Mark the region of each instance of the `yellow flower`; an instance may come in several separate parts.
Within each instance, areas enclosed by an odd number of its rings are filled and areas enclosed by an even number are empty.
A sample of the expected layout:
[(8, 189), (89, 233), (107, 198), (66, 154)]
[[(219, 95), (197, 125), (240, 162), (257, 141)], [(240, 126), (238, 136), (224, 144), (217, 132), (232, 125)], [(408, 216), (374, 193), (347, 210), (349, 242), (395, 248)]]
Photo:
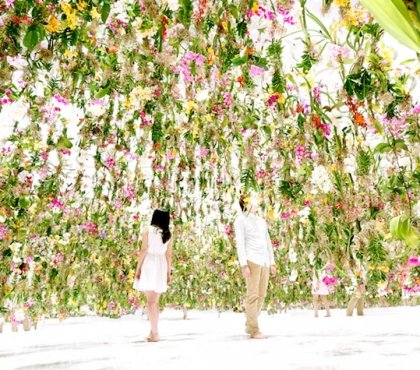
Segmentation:
[(90, 16), (91, 14), (92, 18), (96, 20), (100, 18), (100, 16), (101, 16), (99, 12), (98, 12), (96, 7), (93, 7), (91, 11), (90, 12)]
[(63, 2), (59, 5), (61, 5), (61, 10), (62, 8), (63, 13), (67, 15), (73, 11), (73, 10), (70, 4), (66, 2)]
[(252, 8), (252, 12), (256, 14), (257, 12), (258, 14), (259, 6), (258, 2), (254, 2)]
[(345, 7), (349, 5), (350, 1), (351, 0), (334, 0), (334, 4), (337, 6), (341, 7)]
[(380, 270), (385, 273), (387, 273), (389, 271), (389, 267), (385, 265), (381, 265), (383, 266), (380, 266)]
[(227, 265), (230, 266), (234, 265), (236, 261), (236, 257), (232, 257), (228, 262)]
[(63, 12), (66, 16), (66, 23), (69, 28), (73, 30), (77, 27), (77, 23), (78, 19), (76, 14), (76, 10), (71, 7), (71, 5), (65, 2), (61, 3), (61, 8)]
[(5, 285), (4, 288), (4, 290), (6, 294), (10, 293), (13, 289), (12, 286), (8, 285)]
[(198, 105), (193, 101), (189, 100), (191, 101), (188, 101), (186, 108), (186, 113), (188, 116), (192, 110), (196, 110), (198, 109)]
[(85, 1), (80, 1), (82, 2), (78, 2), (76, 5), (77, 9), (80, 11), (84, 10), (88, 5)]
[(285, 96), (283, 94), (279, 93), (278, 99), (277, 99), (280, 104), (283, 104), (285, 101)]
[(69, 58), (74, 58), (76, 55), (76, 53), (72, 51), (71, 51), (68, 49), (66, 49), (66, 51), (64, 53), (65, 56)]
[(70, 13), (72, 14), (67, 15), (67, 21), (69, 28), (73, 30), (76, 29), (77, 25), (78, 18), (77, 17), (75, 13)]
[(276, 219), (274, 210), (270, 205), (268, 213), (268, 218), (273, 221)]
[(50, 16), (48, 23), (49, 24), (44, 27), (48, 32), (54, 33), (59, 31), (60, 29), (60, 21), (54, 16)]
[(209, 64), (213, 64), (215, 61), (215, 54), (213, 48), (209, 47), (208, 50), (208, 62)]

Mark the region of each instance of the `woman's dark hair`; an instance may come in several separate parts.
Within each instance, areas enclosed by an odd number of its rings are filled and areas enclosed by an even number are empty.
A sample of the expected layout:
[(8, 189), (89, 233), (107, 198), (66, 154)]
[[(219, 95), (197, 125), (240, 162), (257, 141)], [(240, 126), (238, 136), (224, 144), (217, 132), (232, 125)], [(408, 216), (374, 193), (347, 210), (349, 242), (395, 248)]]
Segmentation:
[(155, 226), (162, 230), (162, 242), (165, 243), (171, 238), (171, 233), (169, 229), (170, 216), (169, 212), (164, 210), (158, 209), (156, 209), (153, 214), (151, 224), (153, 226)]
[(239, 199), (239, 204), (241, 208), (241, 209), (244, 213), (247, 209), (247, 198), (250, 197), (246, 194), (242, 194)]

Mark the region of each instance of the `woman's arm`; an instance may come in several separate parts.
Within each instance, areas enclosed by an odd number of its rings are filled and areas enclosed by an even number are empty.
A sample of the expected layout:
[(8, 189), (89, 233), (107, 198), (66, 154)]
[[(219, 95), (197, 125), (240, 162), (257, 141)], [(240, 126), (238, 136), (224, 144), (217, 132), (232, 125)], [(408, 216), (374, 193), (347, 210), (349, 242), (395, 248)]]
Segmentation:
[(166, 252), (167, 270), (167, 281), (169, 284), (171, 271), (172, 259), (172, 250), (173, 236), (172, 236), (168, 244), (167, 250)]
[(142, 241), (140, 253), (138, 255), (138, 263), (135, 276), (135, 279), (139, 279), (141, 274), (141, 267), (148, 249), (148, 230), (146, 227), (143, 231), (142, 237)]

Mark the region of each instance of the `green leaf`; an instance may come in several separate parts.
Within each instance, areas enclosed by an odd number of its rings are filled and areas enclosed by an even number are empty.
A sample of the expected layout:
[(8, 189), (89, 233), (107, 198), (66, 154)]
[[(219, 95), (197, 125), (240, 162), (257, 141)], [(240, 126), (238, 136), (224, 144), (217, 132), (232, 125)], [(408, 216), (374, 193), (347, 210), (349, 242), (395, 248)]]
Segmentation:
[(110, 90), (110, 86), (109, 85), (107, 86), (99, 91), (99, 92), (95, 94), (95, 99), (99, 99), (105, 96), (106, 95), (108, 95)]
[(241, 20), (243, 21), (237, 23), (236, 28), (238, 35), (243, 38), (246, 34), (247, 30), (247, 24), (245, 20)]
[(30, 197), (20, 197), (19, 200), (19, 207), (23, 209), (24, 209), (28, 208), (31, 204), (31, 202), (29, 198)]
[(101, 10), (101, 19), (103, 23), (107, 23), (106, 22), (110, 13), (110, 4), (108, 3), (104, 3)]
[(309, 18), (311, 18), (314, 22), (318, 24), (318, 25), (321, 29), (325, 35), (328, 39), (332, 40), (332, 38), (328, 30), (320, 20), (319, 18), (318, 18), (312, 13), (308, 10), (306, 8), (306, 13), (308, 14)]
[(374, 150), (375, 153), (381, 153), (390, 152), (392, 150), (392, 146), (390, 144), (386, 143), (379, 143)]
[(57, 149), (68, 149), (72, 148), (73, 144), (71, 142), (67, 137), (63, 136), (61, 136), (58, 140), (56, 145)]
[(248, 59), (249, 58), (245, 56), (243, 57), (239, 57), (239, 56), (232, 59), (231, 64), (237, 66), (238, 66), (242, 65), (246, 63)]
[(403, 139), (397, 139), (395, 142), (395, 148), (401, 150), (408, 150), (408, 148)]
[(413, 249), (418, 247), (419, 242), (419, 238), (412, 228), (410, 228), (410, 229), (405, 236), (404, 239), (408, 247), (413, 248)]
[(37, 29), (35, 28), (29, 27), (26, 34), (25, 35), (23, 41), (24, 46), (30, 51), (32, 51), (39, 42), (40, 40), (39, 33)]
[(193, 9), (193, 5), (192, 0), (180, 0), (179, 2), (181, 6), (180, 10), (179, 11), (179, 16), (181, 21), (188, 30), (189, 26), (191, 20), (191, 16)]
[(413, 21), (411, 20), (406, 6), (402, 0), (390, 0), (385, 2), (382, 0), (359, 0), (375, 17), (380, 25), (395, 38), (400, 42), (419, 53), (420, 53), (420, 36), (413, 24)]
[(371, 166), (372, 164), (372, 157), (369, 152), (361, 150), (358, 154), (357, 159), (358, 171), (359, 175), (363, 176), (368, 174)]
[(281, 75), (280, 71), (276, 69), (274, 72), (272, 80), (272, 87), (274, 92), (284, 93), (286, 88), (286, 82), (285, 78)]

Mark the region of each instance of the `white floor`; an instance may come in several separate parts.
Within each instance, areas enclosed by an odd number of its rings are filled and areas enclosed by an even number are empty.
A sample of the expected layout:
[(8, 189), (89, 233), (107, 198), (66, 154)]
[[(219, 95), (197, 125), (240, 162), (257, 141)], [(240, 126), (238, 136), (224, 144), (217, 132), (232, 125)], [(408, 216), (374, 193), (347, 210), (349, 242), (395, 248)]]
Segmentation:
[(244, 315), (228, 312), (222, 313), (219, 318), (217, 312), (189, 311), (189, 320), (183, 320), (181, 311), (166, 310), (161, 314), (160, 327), (161, 343), (148, 343), (143, 339), (150, 329), (147, 319), (139, 314), (117, 319), (93, 317), (70, 318), (61, 323), (52, 319), (44, 321), (36, 331), (24, 332), (21, 327), (18, 333), (12, 333), (8, 325), (0, 336), (0, 370), (19, 369), (163, 369), (167, 370), (218, 369), (240, 370), (251, 369), (300, 369), (305, 370), (326, 369), (379, 370), (420, 369), (420, 306), (412, 307), (378, 308), (366, 309), (363, 317), (345, 317), (344, 310), (333, 310), (333, 317), (325, 319), (323, 311), (318, 319), (313, 318), (311, 310), (298, 310), (276, 315), (261, 314), (260, 328), (271, 337), (266, 340), (249, 340), (244, 333)]

